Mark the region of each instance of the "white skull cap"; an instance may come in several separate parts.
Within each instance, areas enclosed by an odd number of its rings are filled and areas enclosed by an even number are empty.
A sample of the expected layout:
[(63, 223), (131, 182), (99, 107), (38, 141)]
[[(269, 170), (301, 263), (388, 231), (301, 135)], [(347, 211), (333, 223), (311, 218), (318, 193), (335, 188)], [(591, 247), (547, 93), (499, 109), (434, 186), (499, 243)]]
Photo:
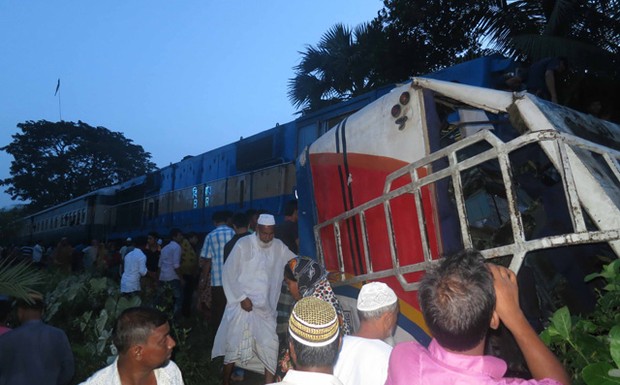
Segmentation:
[(381, 282), (372, 282), (364, 285), (361, 289), (358, 298), (357, 305), (357, 309), (361, 311), (373, 311), (395, 303), (398, 299), (393, 290), (387, 285)]
[(260, 225), (272, 226), (275, 225), (275, 219), (273, 215), (269, 214), (260, 214), (260, 215), (257, 222)]

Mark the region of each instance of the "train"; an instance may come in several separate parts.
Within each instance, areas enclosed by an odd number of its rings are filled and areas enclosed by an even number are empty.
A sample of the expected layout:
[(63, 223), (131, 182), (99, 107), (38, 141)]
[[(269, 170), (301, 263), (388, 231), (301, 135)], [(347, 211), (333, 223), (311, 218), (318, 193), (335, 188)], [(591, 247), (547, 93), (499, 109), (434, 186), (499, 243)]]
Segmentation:
[(424, 271), (442, 256), (470, 247), (522, 274), (526, 271), (536, 279), (536, 297), (547, 310), (567, 301), (578, 310), (593, 304), (582, 276), (606, 261), (620, 256), (620, 127), (525, 93), (501, 91), (504, 75), (514, 69), (515, 63), (499, 55), (466, 62), (398, 85), (390, 85), (312, 113), (238, 141), (183, 160), (146, 175), (96, 191), (22, 219), (22, 239), (57, 240), (61, 234), (75, 241), (89, 238), (122, 239), (156, 231), (164, 234), (173, 227), (205, 234), (212, 229), (211, 214), (221, 210), (265, 209), (281, 220), (285, 203), (298, 197), (300, 254), (318, 259), (335, 275), (334, 289), (355, 327), (355, 299), (363, 282), (384, 281), (398, 294), (401, 310), (395, 341), (413, 338), (423, 342), (431, 340), (417, 303), (416, 290)]
[[(297, 196), (296, 159), (303, 150), (343, 119), (388, 93), (396, 85), (387, 85), (347, 101), (301, 116), (293, 121), (273, 127), (238, 141), (195, 156), (187, 156), (178, 162), (116, 185), (100, 189), (25, 217), (19, 223), (19, 240), (28, 244), (37, 240), (55, 244), (62, 235), (75, 243), (90, 239), (122, 239), (155, 231), (165, 235), (172, 227), (204, 234), (212, 230), (211, 216), (215, 211), (226, 210), (234, 212), (251, 208), (267, 210), (281, 220), (285, 203)], [(512, 61), (499, 56), (491, 56), (446, 69), (430, 75), (440, 79), (490, 87), (496, 77), (513, 65)]]

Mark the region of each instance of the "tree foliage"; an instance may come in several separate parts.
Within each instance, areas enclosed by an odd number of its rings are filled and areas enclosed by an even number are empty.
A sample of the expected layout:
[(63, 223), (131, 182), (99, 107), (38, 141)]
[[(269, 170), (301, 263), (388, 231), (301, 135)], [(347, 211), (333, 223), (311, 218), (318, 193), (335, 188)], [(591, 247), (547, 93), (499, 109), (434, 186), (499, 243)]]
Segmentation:
[(316, 109), (345, 100), (368, 91), (377, 86), (375, 47), (383, 46), (383, 35), (379, 29), (368, 24), (363, 24), (352, 30), (341, 24), (336, 24), (326, 32), (316, 46), (308, 45), (305, 52), (301, 52), (302, 58), (300, 64), (295, 67), (295, 77), (289, 81), (289, 88), (288, 95), (294, 106), (306, 111)]
[(375, 19), (352, 30), (338, 23), (326, 32), (316, 46), (308, 45), (302, 56), (300, 64), (295, 67), (295, 77), (289, 81), (289, 98), (294, 106), (306, 111), (323, 107), (361, 94), (381, 85), (403, 81), (412, 76), (432, 72), (459, 62), (462, 58), (480, 52), (479, 36), (475, 28), (487, 4), (496, 2), (488, 0), (434, 0), (424, 1), (402, 0), (385, 0), (383, 8)]
[(532, 61), (551, 56), (564, 56), (579, 67), (601, 72), (610, 77), (617, 77), (620, 73), (617, 68), (620, 60), (620, 2), (612, 0), (517, 0), (495, 7), (488, 8), (479, 26), (482, 33), (489, 38), (491, 45), (506, 55), (519, 59), (528, 59)]
[(148, 172), (155, 168), (155, 164), (150, 161), (151, 155), (138, 145), (134, 144), (121, 133), (111, 131), (104, 127), (93, 127), (80, 121), (76, 123), (63, 121), (53, 122), (43, 120), (23, 122), (16, 125), (22, 132), (12, 135), (13, 141), (2, 149), (14, 157), (10, 170), (11, 177), (0, 182), (9, 187), (6, 191), (12, 198), (31, 202), (31, 207), (39, 209), (63, 202), (100, 188), (113, 185)]
[(384, 0), (384, 7), (373, 22), (381, 26), (387, 40), (386, 53), (380, 62), (379, 72), (389, 81), (401, 81), (409, 77), (436, 71), (460, 62), (462, 57), (469, 57), (481, 51), (480, 32), (475, 28), (489, 7), (496, 5), (497, 1), (483, 0), (433, 0), (425, 1), (403, 0)]

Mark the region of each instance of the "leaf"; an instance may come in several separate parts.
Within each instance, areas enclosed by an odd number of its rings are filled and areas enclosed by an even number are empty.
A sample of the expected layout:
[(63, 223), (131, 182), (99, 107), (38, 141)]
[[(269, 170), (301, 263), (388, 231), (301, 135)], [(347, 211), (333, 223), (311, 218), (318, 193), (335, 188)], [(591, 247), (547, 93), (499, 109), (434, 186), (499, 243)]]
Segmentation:
[(620, 368), (620, 325), (616, 325), (611, 329), (609, 333), (610, 349), (611, 356), (617, 368)]
[(117, 301), (112, 297), (108, 297), (105, 304), (105, 307), (104, 307), (108, 314), (114, 316), (116, 313), (117, 305)]
[(570, 339), (570, 334), (572, 327), (572, 323), (569, 310), (567, 306), (564, 306), (556, 311), (551, 318), (551, 323), (557, 331), (557, 333), (565, 339), (568, 340)]
[(103, 277), (99, 278), (94, 278), (90, 279), (89, 284), (90, 282), (90, 286), (95, 293), (100, 292), (105, 290), (107, 286), (107, 278)]
[(604, 362), (599, 363), (591, 364), (585, 367), (582, 372), (582, 376), (584, 381), (587, 385), (620, 385), (620, 378), (610, 376), (609, 373), (613, 368), (610, 363)]
[(102, 310), (99, 317), (97, 318), (96, 323), (96, 330), (98, 337), (102, 334), (105, 329), (105, 327), (109, 317), (107, 312), (104, 308), (104, 310)]
[(13, 260), (4, 259), (0, 261), (0, 293), (28, 301), (30, 301), (29, 294), (34, 291), (33, 287), (39, 284), (43, 281), (43, 277), (42, 273), (32, 268), (30, 263), (26, 261), (22, 261), (16, 264), (13, 264)]

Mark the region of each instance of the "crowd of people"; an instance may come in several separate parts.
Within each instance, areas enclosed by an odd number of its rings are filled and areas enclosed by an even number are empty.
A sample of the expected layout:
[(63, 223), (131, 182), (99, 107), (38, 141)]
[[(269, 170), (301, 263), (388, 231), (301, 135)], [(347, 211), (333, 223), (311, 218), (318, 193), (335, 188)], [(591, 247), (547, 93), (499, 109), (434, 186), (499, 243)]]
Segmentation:
[[(265, 384), (383, 385), (452, 383), (469, 384), (486, 383), (570, 384), (570, 380), (559, 361), (541, 341), (521, 311), (515, 274), (508, 269), (486, 262), (478, 252), (469, 250), (443, 258), (427, 271), (419, 286), (418, 297), (423, 316), (433, 338), (428, 347), (414, 341), (400, 343), (393, 347), (391, 343), (399, 318), (399, 301), (393, 290), (383, 282), (368, 282), (360, 288), (356, 307), (360, 325), (354, 331), (351, 315), (344, 311), (331, 287), (325, 267), (313, 259), (298, 255), (296, 201), (287, 204), (285, 222), (277, 225), (273, 215), (258, 212), (255, 221), (243, 212), (230, 217), (221, 212), (213, 215), (214, 228), (201, 244), (195, 234), (184, 235), (179, 229), (171, 229), (169, 242), (162, 245), (157, 234), (149, 234), (143, 246), (128, 238), (121, 253), (119, 270), (121, 293), (128, 296), (141, 295), (144, 306), (127, 309), (117, 319), (111, 338), (119, 354), (113, 363), (93, 374), (83, 384), (183, 384), (182, 371), (172, 360), (175, 342), (170, 333), (170, 322), (196, 311), (205, 318), (214, 334), (212, 358), (223, 357), (221, 384), (227, 385), (242, 378), (245, 370), (263, 373)], [(18, 302), (18, 314), (22, 325), (13, 330), (0, 330), (0, 384), (67, 384), (73, 376), (74, 364), (69, 343), (64, 331), (42, 323), (43, 297)], [(528, 365), (532, 378), (505, 378), (507, 366), (502, 359), (484, 354), (487, 332), (501, 324), (510, 330)], [(156, 304), (164, 289), (173, 294), (172, 318), (148, 305)], [(96, 268), (101, 257), (94, 251), (83, 264), (84, 269)]]

